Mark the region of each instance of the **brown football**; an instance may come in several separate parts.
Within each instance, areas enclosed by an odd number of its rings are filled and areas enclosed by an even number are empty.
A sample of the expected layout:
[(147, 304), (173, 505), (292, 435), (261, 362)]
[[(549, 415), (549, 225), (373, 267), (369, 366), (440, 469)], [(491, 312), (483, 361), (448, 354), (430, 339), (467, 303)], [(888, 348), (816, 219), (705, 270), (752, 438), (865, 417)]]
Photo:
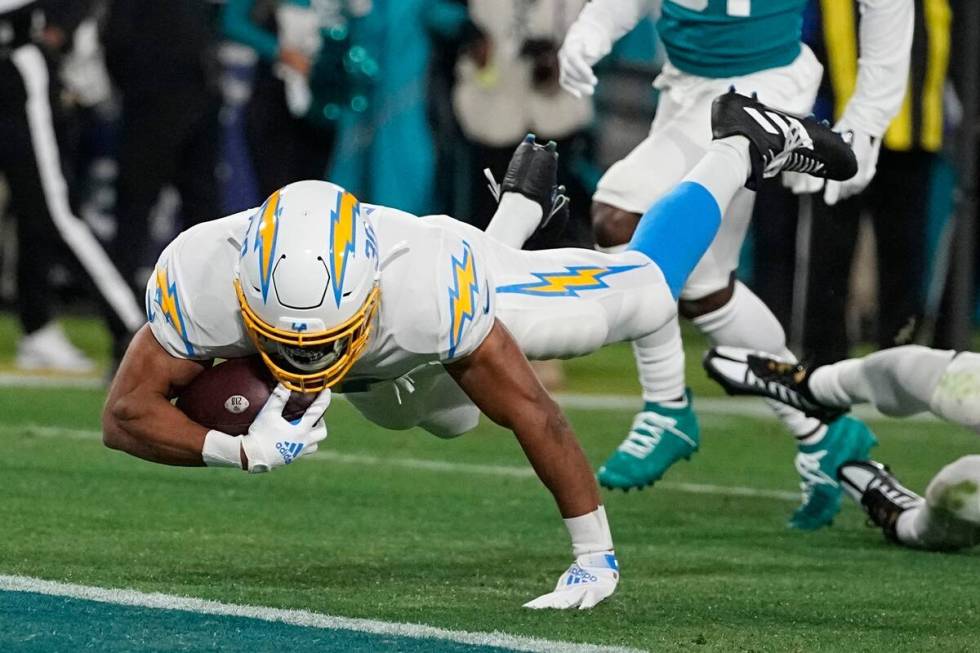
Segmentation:
[[(212, 367), (199, 374), (178, 396), (176, 406), (190, 418), (206, 427), (233, 435), (245, 434), (277, 383), (258, 355), (244, 358), (227, 360)], [(283, 418), (290, 420), (300, 417), (317, 395), (293, 392), (283, 412)]]

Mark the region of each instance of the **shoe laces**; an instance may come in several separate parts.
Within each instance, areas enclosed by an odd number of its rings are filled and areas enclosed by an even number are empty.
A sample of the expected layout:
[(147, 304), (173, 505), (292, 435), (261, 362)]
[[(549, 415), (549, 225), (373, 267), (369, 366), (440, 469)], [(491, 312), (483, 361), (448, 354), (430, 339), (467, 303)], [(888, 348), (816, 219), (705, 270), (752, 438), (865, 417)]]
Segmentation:
[(676, 428), (677, 420), (651, 411), (643, 411), (636, 415), (629, 434), (617, 450), (641, 459), (645, 458), (651, 454), (661, 441), (666, 431), (680, 438), (692, 447), (697, 446), (688, 435)]
[(801, 123), (794, 118), (790, 118), (790, 122), (784, 130), (785, 140), (782, 152), (773, 157), (772, 161), (766, 167), (766, 173), (775, 174), (782, 171), (805, 173), (813, 173), (818, 172), (824, 168), (824, 163), (812, 157), (813, 142)]
[(828, 485), (832, 487), (838, 487), (837, 481), (824, 472), (821, 466), (821, 460), (829, 453), (826, 449), (810, 453), (799, 451), (794, 460), (794, 465), (802, 480), (801, 487), (804, 493), (804, 499), (808, 498), (810, 490), (819, 485)]

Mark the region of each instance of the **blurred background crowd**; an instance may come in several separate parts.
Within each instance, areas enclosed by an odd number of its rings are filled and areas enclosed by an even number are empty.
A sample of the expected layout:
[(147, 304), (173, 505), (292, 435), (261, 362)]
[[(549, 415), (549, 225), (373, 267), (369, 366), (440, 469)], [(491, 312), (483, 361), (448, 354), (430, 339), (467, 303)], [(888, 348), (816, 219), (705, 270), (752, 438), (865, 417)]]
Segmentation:
[[(0, 0), (0, 306), (19, 320), (18, 367), (87, 371), (93, 365), (57, 328), (62, 312), (104, 314), (119, 350), (136, 317), (121, 307), (129, 290), (142, 305), (143, 287), (161, 250), (179, 230), (257, 205), (276, 188), (300, 178), (330, 179), (367, 201), (419, 214), (446, 213), (484, 227), (496, 206), (483, 172), (488, 167), (499, 180), (513, 150), (527, 132), (556, 141), (572, 208), (566, 231), (550, 245), (593, 247), (589, 200), (601, 173), (645, 137), (658, 102), (651, 82), (663, 61), (652, 18), (642, 21), (598, 67), (600, 83), (595, 97), (576, 98), (559, 88), (557, 51), (584, 0)], [(975, 274), (978, 251), (968, 223), (975, 221), (976, 170), (977, 113), (962, 91), (980, 86), (976, 65), (961, 56), (980, 36), (955, 19), (970, 0), (917, 0), (912, 66), (904, 107), (885, 136), (876, 179), (861, 196), (828, 208), (818, 195), (797, 197), (774, 181), (762, 190), (738, 275), (778, 314), (798, 354), (821, 363), (840, 359), (862, 341), (883, 347), (912, 342), (967, 348), (978, 313)], [(804, 28), (805, 40), (823, 62), (826, 74), (815, 113), (833, 122), (854, 86), (857, 7), (851, 0), (810, 0)], [(36, 42), (44, 57), (36, 61), (12, 55), (26, 39)]]

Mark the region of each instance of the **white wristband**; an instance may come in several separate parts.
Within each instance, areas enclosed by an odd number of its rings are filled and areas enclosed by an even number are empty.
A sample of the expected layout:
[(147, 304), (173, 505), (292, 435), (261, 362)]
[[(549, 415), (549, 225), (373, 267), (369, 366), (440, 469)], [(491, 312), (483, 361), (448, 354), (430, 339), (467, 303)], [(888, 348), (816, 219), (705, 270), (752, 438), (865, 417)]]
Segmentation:
[(239, 436), (234, 436), (215, 430), (210, 430), (206, 435), (202, 451), (202, 457), (205, 464), (210, 467), (231, 467), (241, 470), (241, 440)]
[(572, 539), (573, 556), (577, 557), (584, 554), (612, 550), (614, 546), (604, 508), (601, 504), (595, 511), (576, 517), (564, 519), (565, 524)]

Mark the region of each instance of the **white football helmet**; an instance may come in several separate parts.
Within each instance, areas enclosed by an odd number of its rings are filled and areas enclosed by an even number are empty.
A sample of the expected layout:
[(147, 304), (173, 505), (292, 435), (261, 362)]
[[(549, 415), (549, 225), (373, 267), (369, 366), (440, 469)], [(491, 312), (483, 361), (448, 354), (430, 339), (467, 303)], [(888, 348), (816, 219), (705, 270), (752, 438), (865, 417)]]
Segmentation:
[(273, 193), (251, 218), (242, 247), (235, 284), (245, 326), (269, 370), (285, 387), (302, 392), (316, 392), (339, 383), (366, 347), (379, 302), (379, 271), (377, 241), (371, 225), (361, 213), (358, 200), (342, 188), (328, 182), (308, 180), (290, 184)]

